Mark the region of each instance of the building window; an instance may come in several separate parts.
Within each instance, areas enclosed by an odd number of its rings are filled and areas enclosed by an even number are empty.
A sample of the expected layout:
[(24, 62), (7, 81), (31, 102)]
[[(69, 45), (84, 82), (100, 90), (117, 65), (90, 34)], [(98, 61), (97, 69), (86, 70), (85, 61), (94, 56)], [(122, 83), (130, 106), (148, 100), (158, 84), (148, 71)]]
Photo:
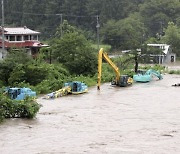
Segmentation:
[(10, 36), (10, 41), (15, 41), (15, 36)]
[(18, 41), (22, 41), (22, 36), (18, 35), (17, 37), (16, 35), (16, 40)]
[(33, 35), (33, 40), (38, 40), (38, 36), (37, 35)]
[(29, 39), (28, 35), (24, 35), (24, 40), (29, 40)]

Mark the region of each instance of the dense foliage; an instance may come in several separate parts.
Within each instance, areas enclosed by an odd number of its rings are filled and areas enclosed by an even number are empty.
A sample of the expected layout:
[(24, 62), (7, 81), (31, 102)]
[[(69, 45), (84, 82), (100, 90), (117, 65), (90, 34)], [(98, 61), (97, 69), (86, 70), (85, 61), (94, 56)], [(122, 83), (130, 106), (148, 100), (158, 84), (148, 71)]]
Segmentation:
[[(47, 93), (61, 88), (65, 82), (74, 80), (78, 76), (84, 75), (85, 80), (90, 76), (94, 76), (97, 71), (97, 54), (91, 46), (91, 45), (83, 35), (84, 34), (80, 34), (76, 28), (66, 24), (66, 33), (63, 34), (63, 37), (58, 35), (56, 38), (51, 41), (52, 48), (49, 48), (50, 51), (42, 50), (36, 59), (34, 59), (26, 53), (24, 49), (15, 50), (13, 49), (9, 51), (7, 57), (2, 61), (0, 61), (0, 82), (1, 86), (9, 86), (14, 87), (12, 86), (23, 87), (29, 87), (34, 90), (38, 93)], [(53, 62), (52, 64), (47, 63), (47, 52), (52, 52), (52, 56)]]
[(0, 95), (0, 121), (1, 123), (4, 118), (34, 118), (39, 110), (41, 106), (35, 101), (29, 98), (27, 98), (23, 101), (18, 101), (12, 100), (1, 94)]
[(117, 49), (117, 48), (126, 50), (127, 49), (135, 49), (139, 48), (142, 42), (143, 33), (144, 35), (146, 30), (143, 24), (140, 20), (138, 16), (134, 15), (133, 15), (124, 19), (116, 21), (117, 20), (110, 20), (106, 23), (102, 29), (102, 33), (104, 37), (104, 42), (111, 45), (112, 47)]
[(165, 28), (165, 34), (162, 39), (163, 42), (168, 42), (166, 43), (172, 45), (172, 51), (177, 54), (178, 58), (180, 55), (180, 42), (179, 44), (180, 40), (180, 28), (172, 22), (170, 22), (169, 24), (168, 22), (168, 26), (166, 30)]
[[(42, 33), (42, 38), (46, 39), (53, 38), (57, 35), (57, 30), (63, 34), (64, 30), (65, 31), (63, 27), (61, 27), (64, 20), (67, 20), (70, 24), (75, 26), (84, 31), (86, 38), (96, 41), (97, 39), (97, 25), (100, 24), (100, 41), (110, 44), (113, 48), (128, 49), (133, 45), (137, 46), (145, 41), (149, 40), (150, 36), (156, 39), (152, 39), (150, 43), (154, 43), (158, 42), (165, 43), (172, 45), (179, 57), (179, 51), (176, 50), (177, 44), (173, 42), (168, 39), (161, 40), (165, 34), (167, 39), (169, 36), (176, 35), (168, 32), (171, 30), (165, 30), (170, 28), (168, 25), (169, 22), (173, 22), (179, 32), (180, 26), (180, 5), (179, 0), (125, 0), (113, 0), (109, 1), (105, 0), (58, 0), (11, 0), (5, 0), (5, 22), (6, 26), (26, 26), (33, 29), (38, 30)], [(177, 35), (178, 39), (180, 35), (178, 31)], [(173, 36), (175, 38), (177, 37)]]
[(97, 58), (93, 48), (91, 48), (89, 43), (87, 41), (83, 35), (79, 35), (78, 33), (74, 32), (75, 33), (65, 34), (63, 37), (63, 38), (55, 42), (53, 47), (54, 49), (54, 58), (56, 58), (60, 63), (64, 64), (71, 73), (76, 74), (85, 74), (83, 75), (93, 74), (96, 72), (97, 64)]

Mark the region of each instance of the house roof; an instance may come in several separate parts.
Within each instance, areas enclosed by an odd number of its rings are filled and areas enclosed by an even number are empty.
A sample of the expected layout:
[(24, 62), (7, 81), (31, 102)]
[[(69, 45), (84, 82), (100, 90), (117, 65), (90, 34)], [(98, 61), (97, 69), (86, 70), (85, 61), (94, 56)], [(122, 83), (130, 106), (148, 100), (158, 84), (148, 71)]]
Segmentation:
[(30, 29), (25, 26), (23, 27), (9, 28), (4, 27), (6, 28), (4, 28), (5, 34), (10, 34), (12, 35), (15, 34), (13, 35), (18, 34), (22, 35), (25, 34), (23, 35), (28, 34), (40, 34), (40, 32), (36, 31)]

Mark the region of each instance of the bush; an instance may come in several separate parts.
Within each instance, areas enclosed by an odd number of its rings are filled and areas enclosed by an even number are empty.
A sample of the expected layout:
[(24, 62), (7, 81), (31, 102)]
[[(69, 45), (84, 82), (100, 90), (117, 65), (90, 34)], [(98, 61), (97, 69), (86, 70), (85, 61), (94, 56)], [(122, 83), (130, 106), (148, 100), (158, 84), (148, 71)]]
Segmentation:
[(59, 64), (55, 65), (49, 65), (47, 66), (48, 70), (48, 74), (45, 80), (41, 81), (40, 83), (35, 86), (35, 91), (38, 93), (43, 94), (53, 91), (57, 90), (61, 88), (62, 88), (62, 87), (64, 83), (67, 79), (70, 76), (68, 71)]
[(18, 50), (14, 51), (9, 51), (6, 58), (2, 61), (0, 63), (0, 80), (2, 81), (3, 85), (9, 85), (10, 83), (13, 84), (13, 82), (20, 82), (24, 80), (24, 74), (25, 66), (29, 64), (31, 64), (32, 60), (32, 56), (31, 58), (28, 54), (26, 54), (25, 50)]
[(110, 65), (106, 63), (103, 63), (102, 66), (102, 73), (101, 82), (108, 82), (112, 81), (115, 77), (116, 75), (112, 67), (108, 66)]
[(34, 118), (39, 110), (41, 106), (41, 105), (36, 102), (37, 101), (30, 99), (32, 98), (26, 98), (25, 100), (21, 101), (12, 100), (1, 94), (0, 97), (0, 121), (3, 122), (1, 121), (5, 118)]
[(42, 105), (40, 105), (36, 102), (33, 100), (29, 98), (28, 98), (23, 101), (14, 103), (16, 108), (16, 113), (15, 111), (13, 119), (14, 118), (34, 118), (39, 110), (41, 106)]
[(178, 74), (179, 75), (180, 74), (180, 70), (172, 70), (168, 72), (170, 73), (168, 74)]
[(72, 74), (76, 74), (76, 75), (80, 74), (87, 75), (93, 75), (96, 73), (97, 63), (97, 59), (96, 55), (97, 55), (96, 51), (92, 48), (91, 47), (89, 43), (84, 36), (78, 33), (74, 32), (75, 33), (69, 33), (64, 35), (63, 38), (58, 40), (54, 41), (52, 51), (54, 59), (56, 59), (58, 62), (63, 64)]
[(53, 91), (55, 91), (61, 88), (62, 88), (64, 81), (63, 79), (47, 79), (49, 80), (44, 80), (39, 84), (35, 87), (37, 88), (35, 88), (38, 93), (43, 94)]
[(5, 114), (5, 110), (4, 110), (2, 101), (0, 101), (0, 122), (2, 122), (5, 117), (4, 116)]
[(161, 71), (159, 72), (165, 71), (165, 66), (160, 65), (156, 64), (157, 65), (147, 65), (139, 67), (141, 69), (146, 69), (144, 70), (153, 69), (157, 71)]
[(26, 72), (25, 74), (26, 78), (26, 82), (30, 83), (30, 85), (36, 85), (41, 82), (47, 77), (48, 73), (48, 67), (47, 69), (46, 65), (37, 65), (39, 66), (35, 65), (28, 65), (25, 71)]

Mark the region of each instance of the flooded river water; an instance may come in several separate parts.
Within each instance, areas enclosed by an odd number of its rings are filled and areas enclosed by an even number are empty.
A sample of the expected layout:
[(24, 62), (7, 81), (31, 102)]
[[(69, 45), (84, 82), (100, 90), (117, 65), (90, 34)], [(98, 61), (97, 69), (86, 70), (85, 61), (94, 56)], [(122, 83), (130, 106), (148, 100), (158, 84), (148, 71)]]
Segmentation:
[(72, 95), (51, 100), (47, 100), (40, 98), (38, 100), (43, 106), (35, 119), (31, 120), (19, 119), (15, 119), (7, 120), (0, 125), (0, 154), (81, 154), (85, 153), (96, 154), (157, 154), (171, 154), (180, 153), (180, 87), (172, 87), (171, 84), (180, 83), (180, 76), (176, 75), (164, 75), (164, 79), (159, 81), (155, 79), (149, 83), (134, 83), (134, 86), (123, 88), (115, 87), (111, 87), (109, 83), (103, 84), (100, 91), (97, 91), (96, 87), (90, 87), (88, 93), (81, 95)]

